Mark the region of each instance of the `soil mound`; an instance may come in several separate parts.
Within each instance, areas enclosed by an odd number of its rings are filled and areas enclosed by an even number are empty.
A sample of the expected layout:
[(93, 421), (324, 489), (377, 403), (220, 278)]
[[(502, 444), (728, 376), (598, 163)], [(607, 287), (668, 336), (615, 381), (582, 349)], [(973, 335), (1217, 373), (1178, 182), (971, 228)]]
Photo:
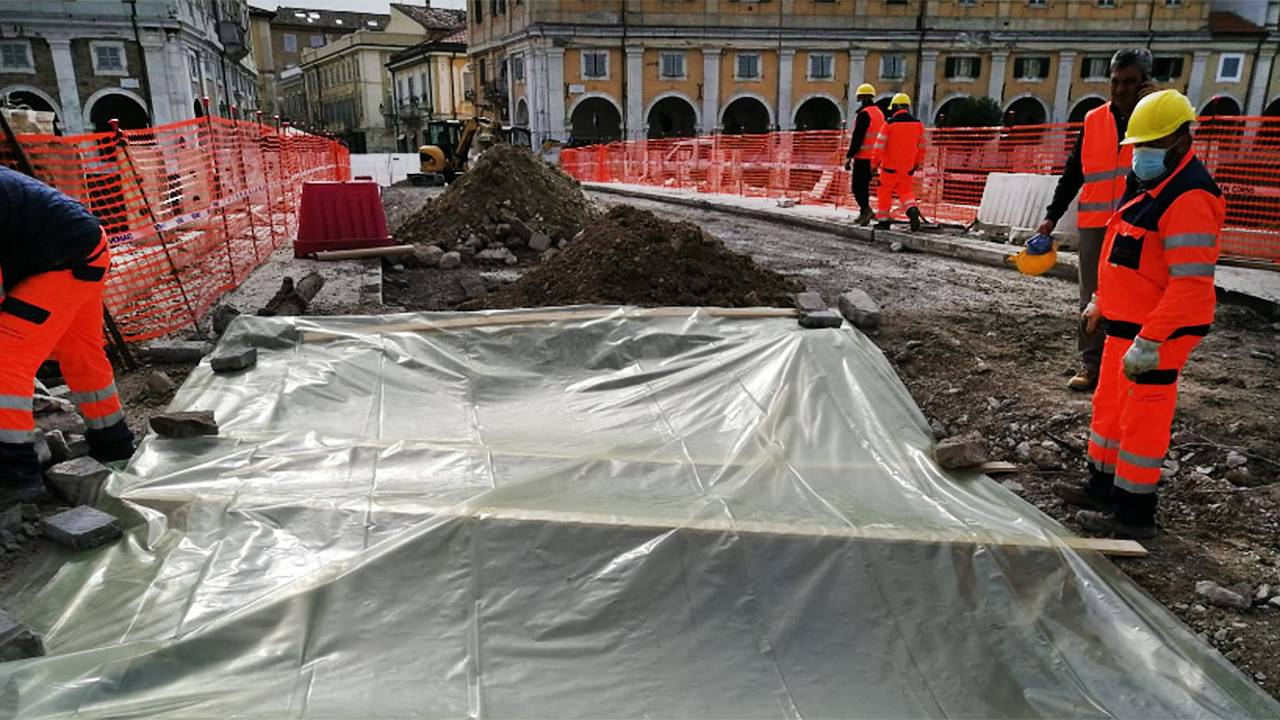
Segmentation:
[(793, 307), (792, 294), (802, 289), (798, 283), (776, 272), (758, 266), (749, 256), (731, 251), (722, 242), (692, 223), (666, 221), (647, 211), (620, 204), (589, 226), (564, 250), (487, 298), (485, 304), (495, 308), (528, 307), (579, 304), (611, 304), (645, 306)]
[[(419, 245), (436, 245), (446, 250), (470, 244), (479, 251), (499, 244), (512, 248), (528, 246), (535, 232), (545, 234), (554, 243), (571, 238), (599, 215), (598, 209), (585, 197), (578, 182), (568, 175), (548, 165), (525, 148), (511, 145), (497, 145), (484, 153), (468, 171), (459, 176), (443, 194), (408, 217), (395, 231), (396, 238)], [(535, 241), (532, 248), (540, 252), (545, 249)]]

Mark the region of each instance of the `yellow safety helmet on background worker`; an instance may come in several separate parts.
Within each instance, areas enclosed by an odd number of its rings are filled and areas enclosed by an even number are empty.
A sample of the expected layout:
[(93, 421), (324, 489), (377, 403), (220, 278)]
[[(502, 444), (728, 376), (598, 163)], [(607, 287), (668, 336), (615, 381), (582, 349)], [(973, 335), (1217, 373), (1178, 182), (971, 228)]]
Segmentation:
[(1120, 145), (1131, 145), (1155, 141), (1172, 134), (1185, 124), (1196, 120), (1196, 112), (1188, 98), (1178, 91), (1170, 89), (1155, 92), (1141, 99), (1137, 104), (1130, 118), (1125, 137)]
[(905, 93), (896, 93), (890, 101), (890, 107), (901, 106), (909, 107), (911, 103), (909, 96)]
[(863, 83), (856, 88), (855, 96), (862, 96), (867, 95), (874, 96), (876, 93), (875, 89), (870, 83)]

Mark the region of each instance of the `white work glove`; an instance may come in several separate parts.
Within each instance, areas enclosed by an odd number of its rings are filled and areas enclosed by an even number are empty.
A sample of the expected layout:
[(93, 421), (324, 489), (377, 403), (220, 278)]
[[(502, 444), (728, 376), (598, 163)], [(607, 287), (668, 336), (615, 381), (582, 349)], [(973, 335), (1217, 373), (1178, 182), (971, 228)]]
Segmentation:
[(1161, 343), (1143, 338), (1138, 336), (1131, 347), (1123, 357), (1123, 368), (1125, 376), (1132, 381), (1136, 381), (1139, 375), (1157, 368), (1159, 364), (1159, 350)]
[(1101, 313), (1098, 307), (1098, 301), (1097, 294), (1093, 293), (1090, 301), (1081, 313), (1081, 322), (1085, 330), (1085, 334), (1092, 334), (1096, 331), (1101, 318)]

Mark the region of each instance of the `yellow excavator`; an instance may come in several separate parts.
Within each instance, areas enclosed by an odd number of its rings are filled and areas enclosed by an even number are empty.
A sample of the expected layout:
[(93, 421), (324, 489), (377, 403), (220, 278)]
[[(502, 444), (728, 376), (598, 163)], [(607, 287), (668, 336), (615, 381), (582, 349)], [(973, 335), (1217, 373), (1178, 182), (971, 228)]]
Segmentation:
[(456, 176), (466, 170), (473, 159), (472, 154), (478, 155), (494, 145), (501, 143), (514, 143), (530, 146), (530, 134), (526, 128), (512, 127), (504, 128), (487, 117), (476, 117), (464, 121), (454, 120), (434, 120), (429, 122), (427, 130), (427, 143), (419, 148), (420, 173), (408, 176), (412, 184), (434, 184), (433, 180), (440, 178), (446, 183), (452, 182)]

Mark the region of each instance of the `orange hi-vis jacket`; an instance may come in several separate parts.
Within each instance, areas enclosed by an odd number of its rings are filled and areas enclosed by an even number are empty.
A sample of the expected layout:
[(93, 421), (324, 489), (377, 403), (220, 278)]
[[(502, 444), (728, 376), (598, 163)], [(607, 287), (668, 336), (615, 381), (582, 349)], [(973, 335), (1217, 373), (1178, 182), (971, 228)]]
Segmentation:
[(1080, 155), (1083, 183), (1079, 196), (1077, 225), (1081, 228), (1104, 228), (1124, 196), (1127, 176), (1131, 168), (1132, 156), (1132, 146), (1120, 146), (1115, 119), (1111, 112), (1111, 102), (1088, 112), (1085, 118)]
[(1219, 236), (1224, 223), (1226, 205), (1221, 191), (1204, 165), (1189, 152), (1170, 176), (1154, 188), (1131, 197), (1110, 220), (1099, 263), (1099, 308), (1106, 321), (1109, 335), (1132, 338), (1137, 335), (1160, 343), (1175, 337), (1207, 335), (1216, 310), (1214, 271), (1219, 252)]
[(924, 142), (925, 128), (921, 122), (904, 109), (897, 112), (883, 124), (882, 137), (883, 155), (880, 166), (885, 170), (893, 172), (909, 172), (922, 163), (925, 156), (925, 146)]
[(885, 123), (884, 114), (878, 106), (871, 104), (859, 110), (859, 113), (866, 113), (870, 121), (862, 145), (855, 155), (855, 159), (866, 159), (875, 162), (883, 152), (883, 138), (881, 134)]

